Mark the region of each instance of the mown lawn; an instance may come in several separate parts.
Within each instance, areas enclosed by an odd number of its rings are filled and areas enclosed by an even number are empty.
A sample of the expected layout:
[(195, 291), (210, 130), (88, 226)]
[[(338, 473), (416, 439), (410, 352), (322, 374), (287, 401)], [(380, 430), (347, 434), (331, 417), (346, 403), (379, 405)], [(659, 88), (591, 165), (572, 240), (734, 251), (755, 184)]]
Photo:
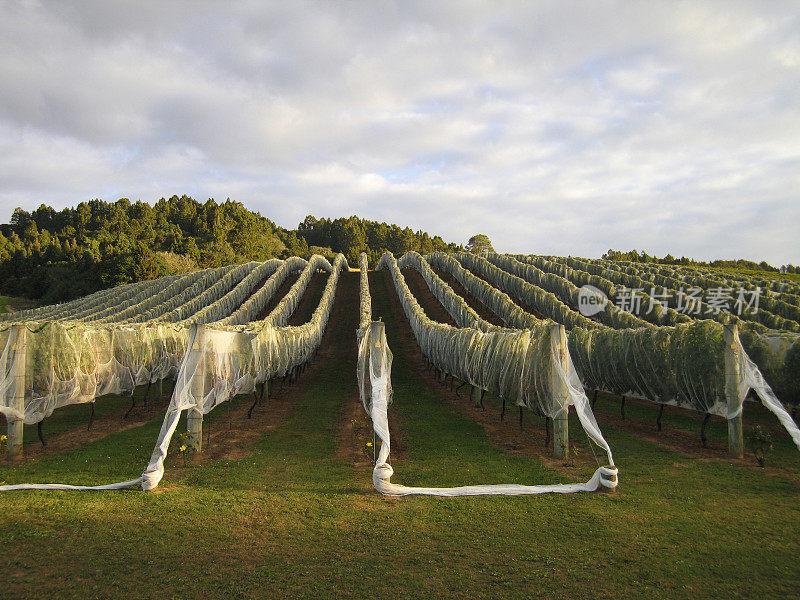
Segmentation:
[(24, 298), (0, 295), (0, 314), (8, 312), (10, 307), (16, 311), (21, 310), (28, 309), (38, 306), (36, 301)]
[[(781, 439), (771, 461), (776, 468), (762, 469), (675, 452), (609, 424), (603, 426), (620, 468), (620, 488), (613, 494), (575, 494), (563, 496), (389, 499), (378, 496), (371, 486), (371, 469), (338, 456), (345, 404), (355, 401), (355, 305), (351, 316), (330, 321), (335, 351), (299, 397), (283, 427), (260, 438), (250, 453), (239, 459), (184, 467), (179, 459), (168, 458), (167, 475), (158, 492), (17, 492), (0, 494), (0, 560), (2, 597), (111, 598), (267, 598), (467, 597), (474, 598), (797, 598), (800, 581), (800, 454)], [(375, 315), (383, 318), (395, 357), (393, 379), (395, 394), (389, 418), (398, 425), (403, 450), (393, 463), (397, 483), (438, 486), (501, 482), (546, 483), (570, 480), (535, 460), (499, 450), (479, 426), (441, 400), (442, 389), (425, 383), (408, 365), (382, 277), (374, 279)], [(0, 468), (0, 480), (102, 483), (136, 477), (146, 463), (161, 423), (158, 417), (144, 426), (114, 434), (69, 452)], [(629, 419), (654, 419), (647, 407), (629, 405)], [(724, 423), (712, 423), (708, 433), (714, 443), (724, 434)], [(664, 425), (694, 428), (697, 422), (677, 416)], [(372, 439), (364, 430), (358, 452)], [(573, 419), (572, 438), (583, 438)], [(592, 468), (575, 475), (587, 480)]]

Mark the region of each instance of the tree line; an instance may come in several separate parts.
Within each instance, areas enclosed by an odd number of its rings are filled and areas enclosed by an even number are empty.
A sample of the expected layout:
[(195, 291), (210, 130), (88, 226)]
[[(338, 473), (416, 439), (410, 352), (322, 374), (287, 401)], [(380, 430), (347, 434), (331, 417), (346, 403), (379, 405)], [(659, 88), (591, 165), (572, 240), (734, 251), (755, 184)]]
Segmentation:
[(683, 256), (675, 259), (670, 253), (662, 258), (647, 254), (644, 250), (640, 252), (636, 250), (624, 251), (610, 249), (601, 256), (605, 260), (661, 264), (668, 265), (675, 265), (709, 267), (721, 267), (734, 269), (771, 272), (800, 273), (800, 268), (789, 264), (778, 268), (771, 265), (765, 261), (757, 262), (745, 259), (736, 259), (732, 260), (718, 259), (710, 261), (700, 261)]
[(202, 268), (297, 255), (306, 258), (315, 253), (331, 256), (342, 251), (352, 265), (357, 265), (360, 252), (367, 252), (373, 265), (386, 249), (399, 255), (411, 249), (423, 253), (439, 251), (453, 252), (461, 247), (424, 232), (359, 218), (319, 219), (309, 215), (295, 230), (285, 229), (236, 201), (215, 202), (212, 198), (203, 203), (184, 195), (160, 200), (153, 205), (123, 198), (113, 203), (95, 199), (59, 211), (44, 205), (31, 212), (15, 209), (8, 224), (0, 225), (0, 290), (4, 294), (36, 299), (49, 303), (67, 300), (109, 287)]

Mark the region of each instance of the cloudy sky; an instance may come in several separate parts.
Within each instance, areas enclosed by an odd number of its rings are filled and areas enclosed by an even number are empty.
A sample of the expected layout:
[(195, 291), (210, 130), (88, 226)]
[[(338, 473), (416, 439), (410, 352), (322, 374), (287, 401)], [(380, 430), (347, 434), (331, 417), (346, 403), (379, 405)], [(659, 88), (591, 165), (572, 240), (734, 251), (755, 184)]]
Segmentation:
[(609, 247), (709, 258), (726, 257), (800, 263), (800, 14), (797, 2), (485, 2), (427, 0), (420, 2), (47, 2), (0, 0), (0, 220), (7, 221), (15, 205), (31, 210), (43, 203), (60, 208), (93, 198), (154, 201), (175, 194), (237, 201), (292, 229), (307, 214), (332, 217), (354, 214), (438, 233), (449, 241), (465, 242), (472, 233), (487, 233), (500, 251), (598, 256)]

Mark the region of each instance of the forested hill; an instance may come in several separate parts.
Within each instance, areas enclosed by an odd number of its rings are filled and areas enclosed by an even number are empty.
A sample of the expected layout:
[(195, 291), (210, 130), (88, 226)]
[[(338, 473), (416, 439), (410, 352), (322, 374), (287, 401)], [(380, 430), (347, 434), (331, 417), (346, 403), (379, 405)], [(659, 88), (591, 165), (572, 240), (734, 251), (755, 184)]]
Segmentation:
[(320, 219), (309, 216), (294, 230), (285, 229), (234, 201), (201, 203), (187, 196), (173, 197), (150, 204), (122, 199), (112, 203), (94, 199), (60, 211), (43, 205), (31, 213), (16, 208), (9, 224), (0, 225), (0, 292), (7, 294), (56, 302), (88, 294), (102, 288), (201, 268), (295, 255), (307, 257), (312, 253), (329, 254), (343, 252), (352, 265), (356, 265), (360, 252), (367, 252), (372, 263), (387, 249), (399, 255), (410, 249), (425, 253), (437, 250), (455, 251), (458, 247), (428, 233), (358, 218)]

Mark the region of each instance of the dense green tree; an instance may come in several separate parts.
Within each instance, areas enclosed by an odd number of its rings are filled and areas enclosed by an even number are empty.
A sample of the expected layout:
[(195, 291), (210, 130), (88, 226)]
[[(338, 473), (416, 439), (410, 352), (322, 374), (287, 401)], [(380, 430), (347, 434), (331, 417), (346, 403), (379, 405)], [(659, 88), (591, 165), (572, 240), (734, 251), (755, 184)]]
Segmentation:
[(357, 263), (360, 252), (366, 252), (373, 266), (387, 249), (399, 255), (410, 249), (425, 253), (436, 251), (457, 251), (459, 247), (427, 233), (351, 216), (334, 220), (308, 215), (295, 231), (276, 227), (272, 221), (229, 199), (222, 203), (210, 199), (202, 203), (184, 195), (159, 199), (154, 205), (122, 198), (112, 204), (96, 199), (59, 211), (43, 205), (30, 213), (18, 208), (13, 213), (9, 224), (0, 225), (0, 290), (8, 294), (41, 299), (46, 302), (61, 301), (88, 294), (102, 288), (183, 271), (191, 264), (201, 268), (294, 255), (308, 257), (312, 252), (344, 253), (352, 265)]
[(298, 226), (297, 234), (305, 239), (308, 246), (329, 247), (335, 252), (343, 252), (351, 264), (356, 264), (360, 253), (366, 251), (371, 265), (375, 264), (383, 253), (388, 250), (398, 255), (410, 250), (426, 253), (436, 251), (454, 252), (460, 249), (456, 244), (446, 244), (439, 235), (432, 238), (425, 232), (414, 233), (409, 227), (401, 228), (396, 225), (362, 219), (354, 216), (332, 220), (324, 218), (318, 219), (309, 215)]
[(476, 254), (483, 254), (494, 251), (492, 244), (488, 236), (484, 234), (476, 234), (469, 239), (466, 248), (470, 252)]
[(658, 258), (648, 254), (644, 251), (640, 252), (636, 250), (624, 251), (610, 249), (601, 256), (607, 260), (662, 264), (669, 265), (684, 265), (703, 266), (722, 267), (770, 272), (777, 272), (779, 269), (764, 261), (758, 263), (745, 259), (740, 259), (726, 260), (720, 259), (709, 261), (699, 261), (683, 256), (678, 259), (669, 254), (662, 258)]

